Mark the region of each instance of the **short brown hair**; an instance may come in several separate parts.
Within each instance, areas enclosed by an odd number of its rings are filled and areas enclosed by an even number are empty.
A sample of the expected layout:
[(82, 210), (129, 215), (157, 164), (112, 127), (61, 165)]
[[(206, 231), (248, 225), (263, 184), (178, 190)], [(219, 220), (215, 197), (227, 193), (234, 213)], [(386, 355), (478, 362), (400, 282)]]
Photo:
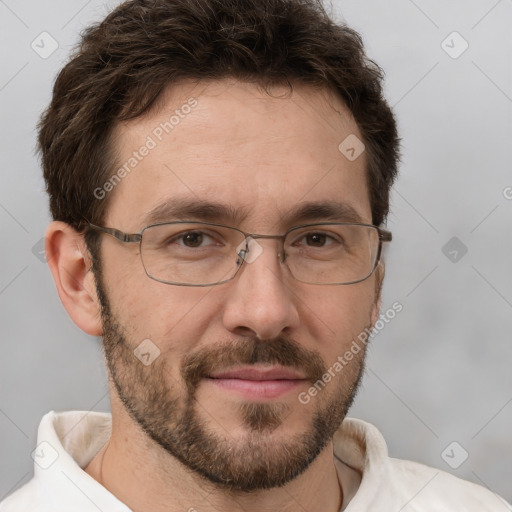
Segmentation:
[(351, 111), (364, 139), (368, 164), (367, 175), (373, 223), (378, 226), (386, 219), (389, 209), (389, 191), (397, 173), (399, 146), (395, 119), (382, 93), (382, 70), (365, 56), (361, 36), (343, 24), (337, 24), (330, 18), (319, 0), (130, 0), (120, 5), (101, 22), (84, 31), (80, 43), (68, 63), (60, 72), (55, 82), (51, 104), (41, 117), (38, 139), (52, 216), (79, 229), (84, 218), (101, 226), (108, 200), (97, 200), (93, 193), (112, 173), (115, 164), (110, 144), (110, 134), (116, 122), (137, 117), (148, 111), (165, 87), (181, 79), (219, 79), (228, 77), (257, 83), (264, 86), (297, 82), (308, 85), (332, 88)]

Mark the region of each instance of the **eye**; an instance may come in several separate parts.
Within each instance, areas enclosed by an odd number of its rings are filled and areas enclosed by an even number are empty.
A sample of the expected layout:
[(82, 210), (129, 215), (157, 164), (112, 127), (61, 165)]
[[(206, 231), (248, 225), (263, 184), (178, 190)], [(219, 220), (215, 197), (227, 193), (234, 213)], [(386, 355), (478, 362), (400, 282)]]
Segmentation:
[(302, 245), (307, 247), (320, 248), (328, 246), (332, 246), (334, 244), (339, 244), (340, 240), (329, 234), (324, 232), (316, 231), (312, 231), (303, 233), (298, 237), (293, 245), (297, 246)]
[[(168, 243), (176, 243), (183, 246), (191, 248), (195, 248), (202, 247), (204, 244), (209, 245), (214, 241), (212, 237), (205, 233), (200, 231), (188, 231), (175, 236)], [(207, 244), (208, 240), (210, 244)]]
[(314, 233), (309, 233), (304, 236), (304, 238), (309, 246), (320, 247), (322, 247), (333, 240), (324, 233), (320, 233), (316, 232)]

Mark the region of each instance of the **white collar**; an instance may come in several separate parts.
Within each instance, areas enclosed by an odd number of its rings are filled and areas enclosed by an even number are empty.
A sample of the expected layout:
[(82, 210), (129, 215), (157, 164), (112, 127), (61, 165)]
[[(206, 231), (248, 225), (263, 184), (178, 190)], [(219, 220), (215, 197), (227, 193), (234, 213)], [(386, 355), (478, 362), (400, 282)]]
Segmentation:
[(80, 510), (80, 512), (131, 512), (129, 508), (87, 473), (83, 469), (107, 441), (111, 432), (111, 414), (85, 411), (70, 411), (58, 413), (51, 411), (43, 417), (39, 426), (37, 446), (32, 455), (34, 462), (34, 478), (29, 484), (33, 483), (49, 498), (56, 509)]

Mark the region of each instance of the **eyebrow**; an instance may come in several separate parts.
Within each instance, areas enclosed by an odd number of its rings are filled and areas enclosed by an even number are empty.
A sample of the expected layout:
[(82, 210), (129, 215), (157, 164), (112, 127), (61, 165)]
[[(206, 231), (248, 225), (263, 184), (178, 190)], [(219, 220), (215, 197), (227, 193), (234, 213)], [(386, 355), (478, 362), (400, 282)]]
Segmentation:
[(362, 216), (358, 213), (354, 207), (347, 203), (332, 201), (318, 201), (316, 202), (308, 202), (298, 205), (290, 211), (285, 214), (282, 218), (288, 223), (292, 223), (311, 221), (326, 221), (364, 223)]
[(248, 211), (244, 208), (237, 208), (219, 203), (197, 199), (179, 198), (171, 198), (158, 204), (148, 212), (144, 218), (145, 224), (153, 224), (177, 220), (195, 220), (207, 222), (230, 223), (239, 224), (248, 216)]
[[(179, 198), (172, 198), (158, 204), (148, 212), (144, 218), (144, 225), (168, 222), (175, 220), (193, 220), (206, 222), (219, 223), (237, 226), (247, 218), (249, 211), (244, 207), (236, 207), (220, 203), (197, 199)], [(353, 206), (347, 203), (326, 200), (328, 201), (316, 201), (299, 204), (289, 211), (280, 215), (280, 222), (289, 225), (305, 222), (316, 221), (325, 221), (363, 223), (362, 217)]]

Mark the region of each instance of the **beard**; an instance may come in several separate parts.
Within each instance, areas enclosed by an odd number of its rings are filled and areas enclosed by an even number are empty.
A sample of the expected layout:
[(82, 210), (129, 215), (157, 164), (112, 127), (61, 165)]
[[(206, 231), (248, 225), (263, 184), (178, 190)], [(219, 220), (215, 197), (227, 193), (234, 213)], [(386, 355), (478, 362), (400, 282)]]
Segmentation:
[[(96, 285), (102, 308), (103, 344), (108, 370), (120, 400), (132, 419), (148, 437), (187, 468), (222, 489), (247, 493), (283, 486), (304, 472), (328, 444), (341, 424), (354, 400), (364, 371), (364, 349), (360, 352), (336, 379), (338, 383), (328, 384), (332, 389), (323, 389), (316, 398), (307, 405), (276, 401), (260, 403), (249, 401), (237, 405), (244, 435), (233, 436), (223, 427), (220, 432), (215, 432), (215, 421), (197, 399), (197, 390), (203, 380), (214, 371), (232, 366), (252, 364), (276, 364), (300, 370), (312, 384), (320, 380), (327, 369), (320, 355), (303, 347), (292, 339), (283, 336), (263, 341), (253, 337), (242, 337), (229, 343), (201, 349), (187, 355), (180, 364), (180, 376), (173, 375), (167, 367), (165, 357), (157, 357), (150, 366), (145, 366), (133, 353), (138, 343), (128, 336), (113, 314), (102, 283), (100, 270), (96, 275)], [(291, 436), (276, 434), (294, 407), (304, 407), (304, 415), (313, 413), (308, 427)]]

